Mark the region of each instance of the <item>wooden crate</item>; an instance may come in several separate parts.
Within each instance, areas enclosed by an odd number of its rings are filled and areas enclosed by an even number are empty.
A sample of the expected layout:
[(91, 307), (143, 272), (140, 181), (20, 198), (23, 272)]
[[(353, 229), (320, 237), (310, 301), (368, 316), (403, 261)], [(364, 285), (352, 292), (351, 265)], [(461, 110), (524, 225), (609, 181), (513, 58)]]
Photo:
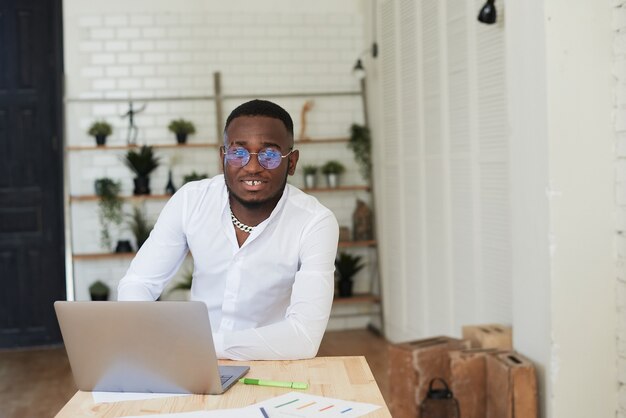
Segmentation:
[(420, 418), (419, 411), (419, 405), (426, 395), (431, 378), (440, 377), (450, 383), (450, 365), (448, 351), (455, 349), (469, 348), (469, 342), (444, 336), (398, 344), (389, 345), (389, 364), (390, 398), (389, 406), (393, 418)]
[(538, 418), (538, 408), (537, 385), (535, 368), (531, 362), (516, 352), (506, 352), (486, 356), (487, 384), (487, 410), (486, 418)]
[(485, 418), (486, 414), (487, 385), (486, 366), (486, 357), (491, 354), (498, 353), (497, 349), (465, 349), (463, 350), (453, 350), (449, 352), (451, 377), (450, 384), (450, 388), (458, 402), (462, 418)]
[(471, 348), (479, 348), (488, 349), (490, 348), (502, 350), (513, 350), (512, 337), (512, 330), (510, 326), (508, 326), (497, 324), (485, 324), (483, 325), (473, 325), (463, 326), (462, 329), (463, 339), (469, 340), (471, 344)]

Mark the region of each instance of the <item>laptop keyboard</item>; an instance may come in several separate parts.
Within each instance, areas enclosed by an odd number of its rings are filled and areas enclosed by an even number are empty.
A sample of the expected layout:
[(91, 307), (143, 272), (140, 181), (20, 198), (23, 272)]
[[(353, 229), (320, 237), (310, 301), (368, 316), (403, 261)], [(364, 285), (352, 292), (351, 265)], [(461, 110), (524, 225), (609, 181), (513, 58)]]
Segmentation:
[(221, 384), (224, 385), (228, 380), (232, 378), (232, 375), (224, 375), (220, 376), (221, 380)]

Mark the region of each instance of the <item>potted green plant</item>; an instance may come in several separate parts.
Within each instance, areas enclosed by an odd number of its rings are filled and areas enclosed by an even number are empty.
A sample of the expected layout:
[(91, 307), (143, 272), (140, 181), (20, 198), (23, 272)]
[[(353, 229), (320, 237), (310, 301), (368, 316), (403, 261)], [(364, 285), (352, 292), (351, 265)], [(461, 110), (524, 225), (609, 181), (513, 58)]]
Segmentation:
[(110, 290), (109, 286), (102, 281), (98, 280), (91, 284), (89, 288), (90, 297), (92, 301), (107, 301), (109, 297)]
[(353, 277), (365, 266), (361, 261), (362, 257), (358, 255), (352, 255), (341, 251), (335, 261), (335, 265), (338, 278), (338, 289), (339, 297), (348, 297), (352, 296), (353, 282)]
[(133, 195), (146, 195), (151, 193), (150, 186), (150, 180), (149, 176), (152, 171), (158, 167), (159, 163), (159, 158), (154, 155), (152, 147), (144, 145), (137, 151), (131, 149), (127, 153), (123, 161), (130, 170), (135, 173), (134, 186)]
[(370, 129), (366, 126), (356, 124), (352, 124), (350, 131), (350, 138), (347, 146), (353, 151), (356, 162), (359, 164), (361, 173), (365, 180), (369, 181), (371, 174), (372, 165), (371, 160), (371, 134)]
[(303, 168), (304, 176), (304, 180), (305, 188), (307, 189), (311, 189), (316, 187), (316, 184), (318, 167), (314, 165), (305, 165)]
[(326, 175), (328, 187), (333, 188), (338, 187), (339, 179), (339, 175), (345, 171), (345, 167), (339, 162), (335, 160), (332, 160), (325, 163), (321, 168), (322, 173)]
[(106, 142), (106, 138), (112, 133), (112, 126), (105, 121), (94, 121), (90, 127), (87, 132), (91, 136), (95, 137), (97, 146), (104, 146)]
[(119, 195), (121, 187), (121, 183), (105, 177), (95, 180), (95, 190), (96, 194), (99, 198), (98, 206), (99, 208), (98, 215), (101, 228), (101, 243), (102, 247), (110, 251), (111, 249), (111, 228), (115, 227), (119, 228), (123, 219), (123, 215), (122, 206), (123, 202)]
[(187, 140), (187, 136), (196, 133), (195, 125), (190, 121), (180, 118), (182, 119), (178, 119), (172, 120), (168, 126), (169, 130), (176, 135), (177, 142), (180, 144), (185, 144)]
[(128, 224), (136, 240), (137, 250), (142, 246), (149, 236), (154, 226), (148, 220), (143, 210), (136, 206), (135, 206), (128, 222)]
[(185, 184), (191, 181), (195, 181), (200, 180), (207, 178), (208, 178), (208, 173), (196, 173), (195, 170), (188, 174), (183, 176), (183, 184)]

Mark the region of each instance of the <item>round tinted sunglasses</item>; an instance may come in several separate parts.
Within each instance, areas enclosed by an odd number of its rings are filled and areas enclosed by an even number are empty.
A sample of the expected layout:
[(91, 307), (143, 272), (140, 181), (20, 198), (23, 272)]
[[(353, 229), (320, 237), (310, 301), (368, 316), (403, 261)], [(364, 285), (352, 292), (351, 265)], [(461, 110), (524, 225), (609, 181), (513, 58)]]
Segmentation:
[(246, 148), (239, 146), (232, 146), (228, 148), (222, 147), (224, 154), (224, 162), (234, 167), (243, 167), (248, 164), (252, 155), (256, 155), (259, 163), (264, 169), (275, 169), (281, 164), (282, 160), (290, 155), (295, 150), (291, 150), (286, 155), (281, 155), (280, 151), (274, 148), (262, 148), (259, 152), (253, 153), (249, 152)]

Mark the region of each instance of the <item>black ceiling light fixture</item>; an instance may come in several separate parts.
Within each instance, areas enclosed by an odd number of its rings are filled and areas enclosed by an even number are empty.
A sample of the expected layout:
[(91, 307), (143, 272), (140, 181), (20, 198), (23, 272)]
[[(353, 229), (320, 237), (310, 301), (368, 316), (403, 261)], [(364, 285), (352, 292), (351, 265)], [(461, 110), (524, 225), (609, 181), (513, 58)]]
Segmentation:
[(496, 23), (497, 14), (495, 6), (495, 0), (488, 0), (485, 4), (480, 10), (478, 17), (478, 21), (487, 24), (492, 24)]

